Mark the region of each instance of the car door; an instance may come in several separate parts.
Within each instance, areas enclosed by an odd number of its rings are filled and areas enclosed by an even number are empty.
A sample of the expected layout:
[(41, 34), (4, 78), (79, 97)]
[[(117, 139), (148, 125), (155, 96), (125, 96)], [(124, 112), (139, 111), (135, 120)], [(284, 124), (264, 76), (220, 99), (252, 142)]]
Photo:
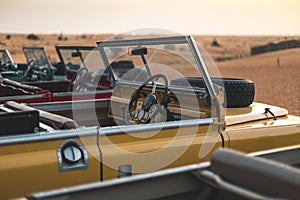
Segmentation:
[(35, 133), (19, 135), (3, 136), (0, 139), (0, 199), (16, 198), (30, 193), (70, 186), (97, 181), (100, 181), (100, 172), (99, 151), (96, 140), (97, 136), (97, 130), (95, 126), (88, 128), (83, 128), (68, 130), (62, 130), (45, 133)]
[[(168, 168), (201, 162), (209, 159), (213, 151), (217, 148), (222, 147), (222, 141), (217, 131), (213, 126), (213, 122), (211, 118), (205, 119), (197, 119), (177, 121), (158, 123), (133, 125), (105, 128), (99, 128), (100, 137), (99, 138), (99, 143), (102, 155), (103, 175), (104, 180), (137, 174), (150, 172)], [(227, 139), (224, 140), (227, 144)]]

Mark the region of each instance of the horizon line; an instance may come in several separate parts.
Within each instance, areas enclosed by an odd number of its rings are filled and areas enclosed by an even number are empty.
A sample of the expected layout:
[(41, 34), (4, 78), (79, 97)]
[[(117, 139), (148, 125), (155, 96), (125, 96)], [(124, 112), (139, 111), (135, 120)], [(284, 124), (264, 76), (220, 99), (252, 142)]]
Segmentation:
[[(16, 34), (22, 35), (31, 34), (50, 35), (57, 35), (61, 34), (66, 35), (122, 35), (129, 34), (131, 33), (125, 32), (121, 33), (113, 32), (64, 32), (60, 31), (56, 32), (55, 31), (51, 32), (8, 32), (10, 31), (4, 32), (0, 31), (0, 34), (13, 34), (18, 35)], [(292, 37), (296, 36), (300, 36), (300, 33), (292, 33), (288, 34), (282, 33), (239, 33), (241, 34), (235, 33), (198, 33), (193, 32), (189, 33), (177, 33), (180, 35), (185, 35), (204, 36), (252, 36), (288, 36)], [(170, 34), (162, 33), (140, 33), (136, 35), (152, 35), (150, 34), (157, 35), (172, 35), (169, 33)]]

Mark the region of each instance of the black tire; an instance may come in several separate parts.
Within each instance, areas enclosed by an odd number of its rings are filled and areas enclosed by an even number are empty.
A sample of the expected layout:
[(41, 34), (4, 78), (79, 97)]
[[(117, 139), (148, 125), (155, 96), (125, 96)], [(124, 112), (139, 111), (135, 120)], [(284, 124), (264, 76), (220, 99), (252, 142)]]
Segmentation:
[[(251, 80), (234, 78), (212, 78), (212, 82), (217, 85), (224, 86), (225, 90), (225, 101), (223, 105), (223, 106), (228, 108), (239, 107), (246, 107), (250, 105), (254, 101), (255, 89), (254, 84)], [(174, 85), (182, 86), (186, 86), (190, 85), (192, 87), (202, 88), (206, 88), (207, 89), (204, 81), (203, 78), (193, 77), (187, 77), (185, 78), (179, 78), (172, 80), (171, 84)], [(210, 104), (210, 97), (208, 103)]]

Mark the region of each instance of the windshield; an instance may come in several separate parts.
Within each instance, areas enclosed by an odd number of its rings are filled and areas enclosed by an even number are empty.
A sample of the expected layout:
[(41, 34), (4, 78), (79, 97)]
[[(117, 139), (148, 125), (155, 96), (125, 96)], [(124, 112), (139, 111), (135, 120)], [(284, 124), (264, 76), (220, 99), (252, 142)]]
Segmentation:
[[(199, 157), (203, 157), (208, 152), (209, 152), (217, 140), (215, 136), (222, 130), (222, 125), (224, 121), (224, 110), (222, 106), (224, 99), (222, 83), (214, 83), (210, 77), (220, 77), (216, 66), (203, 48), (197, 45), (192, 36), (179, 36), (177, 37), (164, 37), (106, 41), (98, 42), (98, 48), (106, 68), (108, 68), (114, 79), (114, 90), (111, 99), (109, 114), (122, 131), (126, 132), (126, 125), (137, 125), (150, 123), (158, 129), (152, 133), (155, 134), (163, 127), (172, 127), (173, 125), (184, 124), (190, 127), (189, 133), (197, 133), (198, 129), (197, 123), (206, 123), (210, 124), (206, 130), (208, 134), (199, 152)], [(209, 135), (214, 135), (212, 141)], [(117, 62), (119, 67), (115, 67)], [(217, 125), (213, 122), (219, 122)]]
[[(123, 78), (124, 79), (131, 79), (131, 81), (143, 81), (153, 75), (160, 73), (162, 73), (167, 76), (169, 84), (177, 82), (178, 79), (182, 77), (191, 77), (203, 78), (207, 84), (207, 89), (212, 97), (216, 94), (215, 90), (209, 77), (221, 77), (219, 72), (214, 62), (201, 46), (197, 47), (192, 37), (178, 36), (180, 37), (171, 37), (149, 38), (144, 39), (122, 40), (106, 41), (98, 43), (99, 50), (102, 56), (105, 66), (110, 69), (116, 82)], [(115, 63), (119, 63), (119, 67), (114, 67)], [(126, 65), (122, 65), (122, 63), (127, 63)], [(122, 67), (123, 71), (120, 70)]]
[[(200, 77), (201, 75), (197, 69), (197, 65), (195, 63), (191, 52), (187, 51), (188, 45), (186, 44), (169, 44), (167, 45), (144, 45), (140, 47), (135, 46), (117, 47), (105, 47), (104, 50), (110, 64), (113, 72), (117, 81), (121, 79), (126, 71), (127, 75), (126, 77), (130, 76), (130, 73), (135, 73), (129, 69), (139, 69), (144, 71), (147, 78), (155, 74), (161, 73), (165, 74), (168, 78), (169, 82), (174, 79), (180, 77)], [(128, 62), (127, 63), (131, 62), (131, 66), (126, 65), (127, 69), (123, 67), (123, 71), (121, 73), (119, 68), (114, 67), (113, 63), (117, 62), (122, 63)], [(135, 55), (130, 52), (132, 51), (140, 51), (144, 50), (148, 53), (141, 55)], [(135, 80), (144, 80), (145, 77), (135, 77)]]
[(67, 70), (76, 71), (78, 71), (80, 67), (87, 67), (89, 72), (97, 72), (101, 69), (104, 69), (104, 65), (100, 56), (99, 52), (97, 48), (93, 46), (56, 46), (56, 50), (62, 63), (63, 63)]
[(50, 67), (50, 64), (47, 58), (46, 54), (44, 50), (44, 48), (40, 47), (23, 47), (23, 51), (25, 55), (26, 59), (28, 63), (33, 60), (35, 65), (35, 67), (41, 67), (43, 66)]
[[(114, 83), (115, 87), (113, 96), (119, 97), (125, 93), (122, 90), (124, 81), (137, 86), (131, 87), (131, 90), (126, 92), (126, 96), (130, 97), (134, 97), (134, 88), (143, 84), (144, 81), (153, 76), (161, 73), (165, 78), (151, 80), (154, 86), (149, 86), (155, 88), (157, 84), (163, 86), (168, 87), (170, 92), (175, 95), (176, 99), (184, 99), (180, 104), (187, 108), (193, 103), (193, 109), (201, 110), (198, 104), (199, 97), (204, 103), (204, 105), (209, 106), (210, 112), (209, 117), (216, 117), (220, 119), (220, 106), (225, 99), (216, 99), (217, 95), (223, 86), (222, 83), (214, 84), (210, 77), (216, 77), (220, 76), (214, 63), (203, 48), (197, 46), (193, 38), (189, 36), (180, 36), (176, 37), (166, 37), (120, 40), (115, 40), (99, 42), (97, 44), (104, 63), (114, 79)], [(186, 102), (185, 94), (178, 92), (178, 88), (182, 88), (181, 92), (189, 89), (197, 95), (193, 97), (191, 102)]]
[(14, 64), (14, 60), (13, 62), (12, 58), (7, 50), (0, 50), (0, 61), (1, 59), (2, 63), (9, 64)]

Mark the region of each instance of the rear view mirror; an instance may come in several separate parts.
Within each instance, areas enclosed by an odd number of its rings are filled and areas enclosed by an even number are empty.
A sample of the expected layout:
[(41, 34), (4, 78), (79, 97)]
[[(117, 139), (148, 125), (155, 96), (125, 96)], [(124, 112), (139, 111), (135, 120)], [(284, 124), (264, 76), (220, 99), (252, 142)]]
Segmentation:
[(72, 52), (71, 56), (74, 57), (82, 57), (82, 53), (78, 51), (76, 52)]
[(128, 50), (128, 54), (131, 55), (146, 55), (147, 53), (147, 48), (145, 47), (135, 47), (133, 48), (129, 48)]

